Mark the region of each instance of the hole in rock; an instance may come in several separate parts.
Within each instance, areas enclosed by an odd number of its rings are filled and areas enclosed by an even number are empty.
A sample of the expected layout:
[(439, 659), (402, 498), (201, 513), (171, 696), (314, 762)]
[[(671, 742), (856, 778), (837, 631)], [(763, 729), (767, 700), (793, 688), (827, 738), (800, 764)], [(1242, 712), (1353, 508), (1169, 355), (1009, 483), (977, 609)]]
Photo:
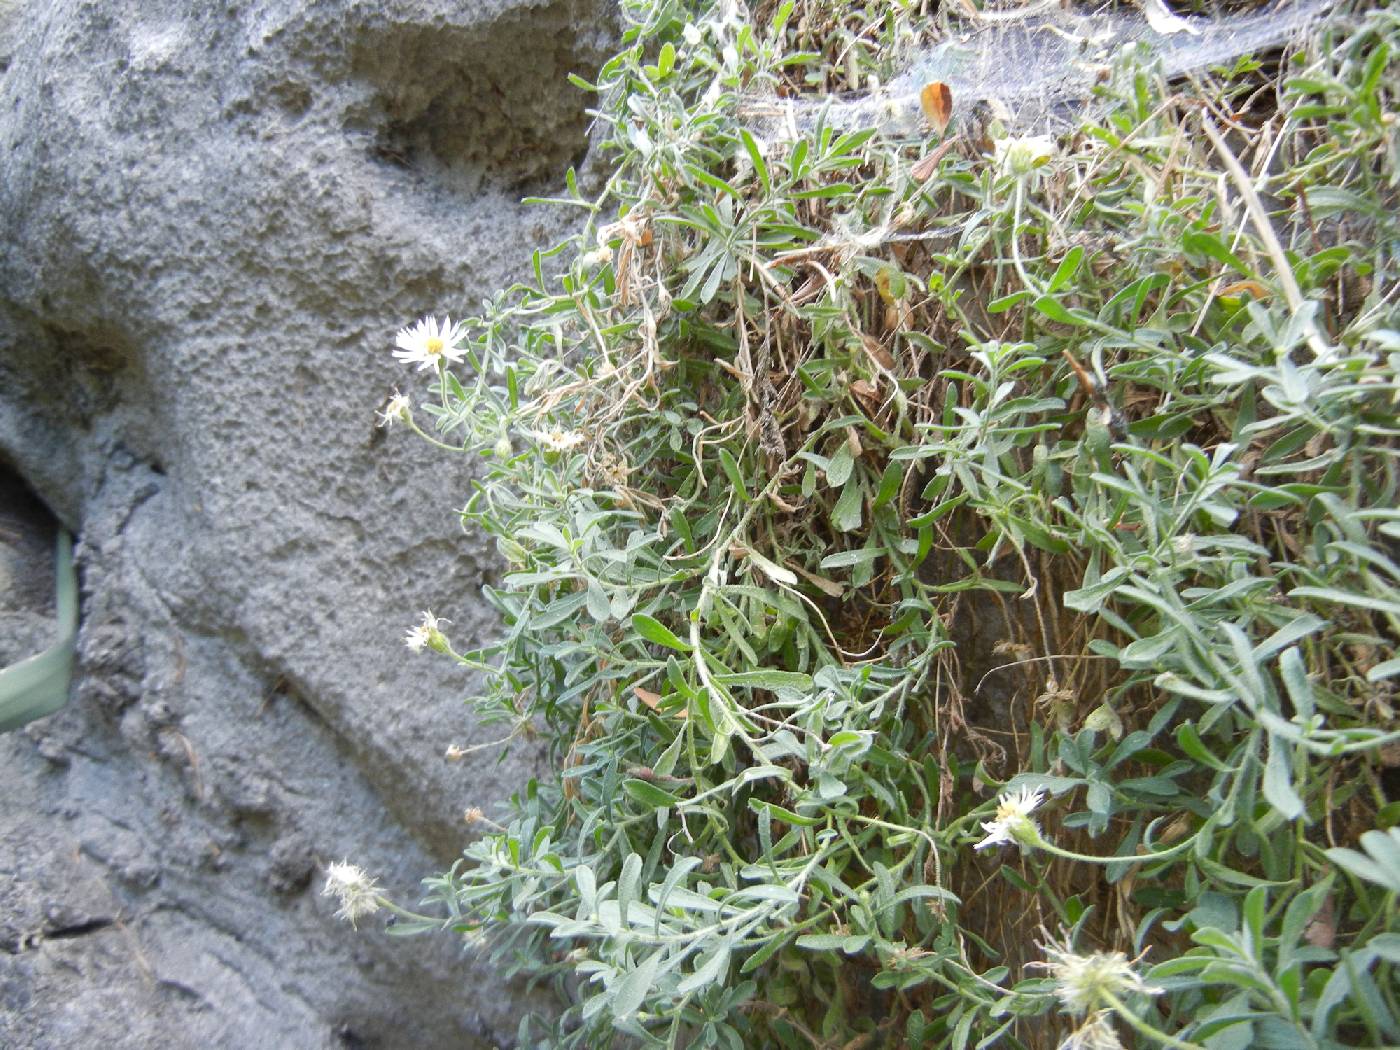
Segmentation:
[(4, 667), (41, 651), (53, 641), (55, 609), (54, 564), (54, 546), (59, 523), (18, 474), (0, 459), (0, 667)]
[(72, 939), (103, 931), (113, 926), (116, 921), (105, 916), (46, 930), (44, 934), (45, 939), (50, 940)]
[(566, 19), (536, 13), (527, 18), (502, 18), (487, 28), (455, 29), (399, 25), (361, 46), (352, 56), (354, 72), (374, 89), (372, 104), (358, 115), (349, 130), (368, 130), (373, 137), (367, 154), (379, 164), (407, 169), (455, 193), (474, 195), (492, 187), (525, 194), (559, 184), (567, 166), (580, 164), (587, 148), (586, 96), (567, 82), (568, 72), (591, 74), (603, 55), (597, 41), (570, 26)]

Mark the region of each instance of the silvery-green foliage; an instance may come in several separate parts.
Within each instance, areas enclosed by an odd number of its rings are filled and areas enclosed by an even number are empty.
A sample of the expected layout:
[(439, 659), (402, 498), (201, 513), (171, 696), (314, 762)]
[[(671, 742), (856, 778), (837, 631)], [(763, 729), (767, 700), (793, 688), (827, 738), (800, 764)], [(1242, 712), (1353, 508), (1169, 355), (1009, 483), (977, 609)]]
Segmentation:
[[(559, 206), (579, 210), (583, 232), (537, 257), (533, 281), (484, 304), (428, 406), (439, 438), (485, 457), (462, 518), (496, 537), (507, 570), (486, 592), (504, 625), (495, 645), (456, 657), (486, 673), (478, 708), (513, 735), (543, 736), (553, 763), (430, 889), (428, 900), (511, 969), (553, 979), (572, 1004), (562, 1019), (522, 1023), (522, 1044), (545, 1046), (1028, 1046), (1123, 1031), (1210, 1047), (1375, 1045), (1399, 1041), (1397, 890), (1386, 867), (1399, 811), (1385, 788), (1397, 744), (1394, 643), (1400, 629), (1397, 252), (1396, 17), (1384, 9), (1333, 20), (1277, 68), (1243, 60), (1212, 84), (1168, 84), (1141, 50), (1116, 56), (1078, 128), (1049, 139), (1015, 139), (1014, 113), (949, 130), (958, 141), (822, 123), (769, 139), (742, 112), (753, 91), (854, 89), (896, 71), (893, 55), (943, 30), (914, 4), (623, 2), (624, 45), (593, 82), (607, 183), (587, 196), (571, 171)], [(1026, 964), (1040, 960), (1045, 929), (1065, 972), (1121, 954), (1122, 1011), (1046, 1023), (1065, 997)], [(1213, 121), (1262, 97), (1264, 131), (1221, 138)], [(1238, 152), (1268, 196), (1232, 177), (1224, 154)], [(1010, 796), (1026, 811), (989, 819)]]

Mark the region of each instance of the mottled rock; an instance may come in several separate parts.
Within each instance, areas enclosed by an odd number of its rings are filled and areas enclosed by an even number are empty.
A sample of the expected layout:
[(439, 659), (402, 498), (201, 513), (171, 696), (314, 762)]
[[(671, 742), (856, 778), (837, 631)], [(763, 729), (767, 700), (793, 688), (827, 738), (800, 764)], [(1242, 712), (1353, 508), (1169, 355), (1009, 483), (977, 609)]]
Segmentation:
[[(527, 775), (531, 755), (446, 765), (444, 747), (483, 739), (461, 703), (472, 682), (446, 663), (409, 655), (401, 636), (425, 607), (453, 620), (454, 641), (474, 645), (496, 629), (478, 593), (495, 564), (491, 551), (456, 523), (472, 465), (374, 425), (373, 411), (393, 386), (415, 383), (387, 354), (395, 329), (427, 311), (462, 313), (527, 270), (529, 249), (554, 242), (566, 218), (519, 204), (522, 194), (554, 189), (587, 149), (586, 102), (564, 76), (595, 69), (611, 32), (603, 0), (229, 0), (29, 0), (0, 13), (0, 457), (77, 536), (82, 598), (78, 677), (66, 710), (0, 740), (8, 796), (0, 824), (0, 1044), (7, 1046), (467, 1046), (510, 1043), (520, 998), (447, 938), (402, 941), (335, 923), (315, 872), (346, 856), (411, 903), (420, 877), (447, 864), (463, 845), (462, 809), (503, 800)], [(43, 588), (0, 611), (43, 631)]]

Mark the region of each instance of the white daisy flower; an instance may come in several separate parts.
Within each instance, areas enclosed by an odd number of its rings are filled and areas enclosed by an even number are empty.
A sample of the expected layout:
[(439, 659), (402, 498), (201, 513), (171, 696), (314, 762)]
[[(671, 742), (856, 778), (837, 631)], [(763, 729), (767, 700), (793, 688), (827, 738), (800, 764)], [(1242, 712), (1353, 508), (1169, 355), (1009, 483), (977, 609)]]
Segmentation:
[(440, 629), (440, 625), (449, 622), (438, 618), (425, 610), (422, 614), (422, 621), (407, 632), (405, 636), (405, 644), (415, 653), (420, 652), (426, 647), (442, 652), (448, 648), (447, 639)]
[(981, 823), (986, 836), (973, 847), (979, 850), (990, 847), (1014, 842), (1024, 846), (1034, 844), (1039, 837), (1039, 827), (1030, 815), (1045, 799), (1043, 791), (1024, 788), (1018, 792), (1003, 794), (999, 799), (995, 820)]
[(385, 405), (384, 409), (380, 412), (378, 426), (387, 428), (397, 421), (407, 422), (411, 415), (411, 403), (408, 397), (396, 392)]
[(613, 255), (611, 248), (604, 246), (584, 254), (581, 258), (582, 263), (590, 269), (594, 269), (609, 265), (612, 261)]
[(327, 871), (327, 880), (322, 892), (322, 896), (336, 896), (341, 904), (336, 917), (350, 922), (354, 927), (360, 918), (378, 911), (381, 907), (376, 881), (372, 879), (360, 868), (347, 862), (331, 863)]
[(1015, 175), (1024, 175), (1048, 162), (1056, 154), (1056, 144), (1054, 138), (1048, 135), (1012, 137), (997, 139), (994, 145), (995, 159), (1000, 167)]
[(547, 451), (556, 452), (567, 452), (581, 445), (585, 440), (584, 434), (576, 431), (555, 428), (545, 431), (530, 431), (530, 436)]
[(1132, 964), (1122, 952), (1076, 954), (1067, 939), (1063, 945), (1052, 941), (1042, 946), (1049, 961), (1030, 963), (1048, 970), (1056, 986), (1056, 994), (1066, 1009), (1075, 1016), (1114, 1007), (1115, 1001), (1130, 993), (1150, 995), (1160, 994), (1163, 989), (1146, 984), (1133, 968)]
[(435, 317), (428, 316), (412, 327), (401, 329), (396, 338), (397, 348), (392, 352), (395, 358), (406, 363), (417, 363), (420, 370), (432, 367), (441, 363), (458, 363), (465, 355), (465, 350), (458, 345), (466, 336), (465, 328), (460, 322), (454, 325), (446, 316), (440, 326)]

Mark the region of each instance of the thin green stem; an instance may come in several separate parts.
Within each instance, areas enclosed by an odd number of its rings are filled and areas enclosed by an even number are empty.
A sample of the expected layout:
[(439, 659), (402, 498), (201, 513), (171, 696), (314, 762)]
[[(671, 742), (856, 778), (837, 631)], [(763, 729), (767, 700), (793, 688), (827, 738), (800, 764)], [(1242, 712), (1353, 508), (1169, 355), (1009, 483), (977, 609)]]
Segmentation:
[(1140, 1034), (1177, 1050), (1205, 1050), (1202, 1046), (1176, 1037), (1164, 1032), (1149, 1024), (1107, 990), (1101, 989), (1100, 994), (1114, 1012)]

